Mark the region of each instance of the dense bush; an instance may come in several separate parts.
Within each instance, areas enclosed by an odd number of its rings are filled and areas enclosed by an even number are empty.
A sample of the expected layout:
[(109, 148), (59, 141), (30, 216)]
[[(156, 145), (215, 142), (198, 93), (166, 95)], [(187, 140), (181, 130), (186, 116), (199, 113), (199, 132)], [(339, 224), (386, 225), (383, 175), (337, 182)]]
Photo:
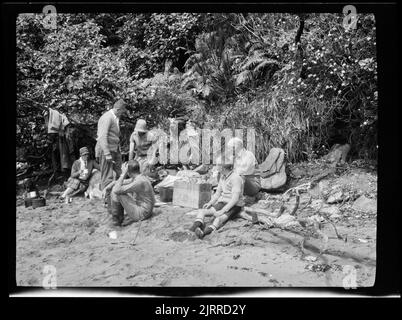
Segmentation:
[(42, 15), (19, 16), (17, 20), (17, 147), (24, 148), (31, 154), (40, 154), (47, 146), (41, 108), (51, 107), (66, 113), (72, 121), (85, 126), (94, 138), (98, 117), (121, 96), (129, 102), (129, 114), (122, 122), (124, 148), (128, 147), (128, 137), (138, 117), (146, 118), (151, 126), (167, 127), (169, 117), (190, 117), (200, 125), (237, 128), (254, 127), (257, 132), (257, 158), (262, 161), (271, 147), (278, 146), (284, 148), (290, 161), (313, 158), (324, 152), (334, 143), (349, 142), (352, 146), (351, 155), (355, 157), (377, 158), (377, 81), (375, 20), (373, 15), (359, 15), (357, 29), (345, 30), (342, 25), (343, 16), (335, 14), (240, 14), (151, 13), (147, 14), (58, 14), (57, 30), (45, 29), (41, 24)]

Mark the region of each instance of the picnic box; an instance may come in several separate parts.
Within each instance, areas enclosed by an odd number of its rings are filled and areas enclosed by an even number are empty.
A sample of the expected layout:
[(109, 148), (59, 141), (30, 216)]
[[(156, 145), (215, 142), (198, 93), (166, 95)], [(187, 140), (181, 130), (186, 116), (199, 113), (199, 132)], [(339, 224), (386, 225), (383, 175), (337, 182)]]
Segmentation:
[(200, 208), (211, 199), (212, 185), (208, 183), (201, 183), (187, 182), (178, 180), (174, 182), (173, 199), (172, 205), (187, 207), (198, 209)]

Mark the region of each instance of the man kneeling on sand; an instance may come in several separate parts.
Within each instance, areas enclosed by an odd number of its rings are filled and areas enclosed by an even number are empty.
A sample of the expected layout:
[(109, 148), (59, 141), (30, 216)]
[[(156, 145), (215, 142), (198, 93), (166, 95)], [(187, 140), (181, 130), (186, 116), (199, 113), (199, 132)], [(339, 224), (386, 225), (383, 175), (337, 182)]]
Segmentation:
[[(221, 175), (217, 189), (211, 200), (200, 210), (193, 225), (190, 230), (195, 232), (198, 238), (202, 239), (205, 235), (209, 234), (223, 226), (228, 220), (236, 216), (241, 210), (244, 205), (243, 193), (244, 185), (243, 179), (235, 172), (233, 170), (233, 164), (225, 164), (221, 166)], [(205, 228), (204, 219), (207, 216), (214, 216), (215, 218), (212, 223), (212, 224)]]
[[(105, 195), (111, 188), (111, 212), (113, 221), (113, 225), (118, 226), (125, 225), (149, 218), (151, 216), (155, 202), (155, 197), (152, 185), (148, 178), (140, 173), (140, 168), (139, 163), (135, 160), (129, 160), (128, 163), (124, 163), (122, 166), (122, 173), (116, 182), (115, 180), (105, 188), (103, 192)], [(129, 179), (124, 179), (128, 175)], [(126, 213), (126, 217), (124, 217), (124, 212)]]

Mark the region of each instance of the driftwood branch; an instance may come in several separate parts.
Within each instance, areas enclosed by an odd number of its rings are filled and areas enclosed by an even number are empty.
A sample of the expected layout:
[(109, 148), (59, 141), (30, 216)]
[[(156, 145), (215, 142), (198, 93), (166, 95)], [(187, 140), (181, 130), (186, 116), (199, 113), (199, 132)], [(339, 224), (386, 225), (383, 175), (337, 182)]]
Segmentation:
[(259, 208), (245, 207), (244, 206), (244, 211), (248, 213), (253, 213), (266, 215), (270, 217), (276, 218), (278, 215), (278, 213), (271, 212), (267, 210)]
[(45, 171), (39, 172), (35, 172), (28, 174), (22, 174), (17, 176), (17, 180), (20, 180), (28, 178), (32, 178), (41, 176), (51, 174), (49, 173), (53, 173), (53, 170), (47, 170)]
[(298, 193), (296, 196), (296, 202), (294, 207), (291, 213), (289, 214), (293, 216), (293, 214), (294, 216), (299, 206), (300, 200), (300, 196)]

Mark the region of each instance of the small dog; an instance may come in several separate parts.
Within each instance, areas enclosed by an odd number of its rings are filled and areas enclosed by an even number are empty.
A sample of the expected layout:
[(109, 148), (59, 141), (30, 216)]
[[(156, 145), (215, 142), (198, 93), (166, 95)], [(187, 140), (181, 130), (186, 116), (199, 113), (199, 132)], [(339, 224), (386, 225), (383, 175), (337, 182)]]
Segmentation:
[(89, 185), (86, 191), (85, 192), (85, 197), (91, 199), (102, 199), (101, 182), (101, 172), (95, 169), (89, 181)]

